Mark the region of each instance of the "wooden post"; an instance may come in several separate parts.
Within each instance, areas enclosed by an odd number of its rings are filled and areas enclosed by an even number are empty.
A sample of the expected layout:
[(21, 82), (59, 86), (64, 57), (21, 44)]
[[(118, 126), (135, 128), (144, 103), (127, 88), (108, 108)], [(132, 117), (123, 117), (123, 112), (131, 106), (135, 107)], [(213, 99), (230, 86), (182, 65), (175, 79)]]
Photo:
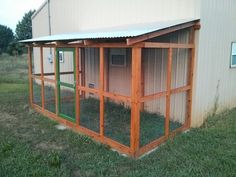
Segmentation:
[(44, 98), (45, 100), (44, 85), (44, 73), (43, 58), (43, 47), (40, 47), (40, 57), (41, 71), (41, 94), (42, 108), (43, 112), (45, 108), (45, 103)]
[[(141, 65), (141, 97), (145, 96), (144, 95), (145, 87), (145, 69), (144, 66), (145, 68), (144, 64), (145, 60), (143, 59), (142, 58)], [(141, 111), (144, 111), (144, 103), (145, 102), (141, 103), (140, 107)]]
[(56, 47), (54, 47), (54, 71), (55, 85), (55, 101), (56, 115), (58, 116), (59, 115), (58, 102), (58, 89), (57, 84), (58, 86), (57, 75), (57, 58), (58, 60), (57, 55)]
[(33, 100), (33, 91), (32, 76), (32, 47), (28, 46), (28, 64), (29, 68), (28, 72), (29, 82), (29, 97), (30, 105), (32, 108)]
[(99, 93), (100, 99), (100, 135), (103, 142), (104, 134), (104, 98), (103, 94), (104, 90), (104, 48), (102, 47), (100, 47), (100, 75)]
[(137, 154), (139, 148), (140, 124), (140, 104), (141, 86), (141, 48), (132, 48), (132, 79), (131, 102), (131, 140), (130, 138), (131, 150), (132, 155), (134, 158)]
[(192, 100), (193, 84), (194, 67), (195, 63), (195, 31), (193, 26), (190, 30), (189, 42), (190, 44), (194, 44), (194, 48), (190, 49), (189, 56), (189, 70), (188, 83), (190, 86), (191, 87), (188, 93), (187, 98), (187, 104), (186, 123), (186, 128), (190, 128), (191, 124), (192, 110)]
[(166, 101), (166, 111), (165, 128), (165, 137), (168, 137), (169, 135), (169, 129), (170, 113), (170, 107), (171, 87), (171, 83), (172, 67), (172, 60), (173, 50), (174, 49), (170, 48), (168, 50), (168, 56), (167, 73), (167, 84)]
[[(81, 63), (80, 62), (81, 66), (81, 73), (80, 71), (81, 77), (81, 81), (80, 86), (84, 86), (85, 88), (85, 48), (82, 48), (81, 51), (81, 61), (80, 59)], [(85, 98), (85, 92), (82, 92), (82, 93), (81, 97), (84, 98)]]
[(78, 88), (79, 88), (79, 62), (81, 54), (80, 49), (81, 48), (76, 47), (75, 54), (76, 55), (75, 58), (75, 72), (74, 70), (76, 77), (75, 87), (76, 89), (75, 88), (76, 96), (76, 102), (75, 100), (76, 108), (76, 124), (79, 125), (80, 123), (80, 95), (79, 91), (80, 92)]

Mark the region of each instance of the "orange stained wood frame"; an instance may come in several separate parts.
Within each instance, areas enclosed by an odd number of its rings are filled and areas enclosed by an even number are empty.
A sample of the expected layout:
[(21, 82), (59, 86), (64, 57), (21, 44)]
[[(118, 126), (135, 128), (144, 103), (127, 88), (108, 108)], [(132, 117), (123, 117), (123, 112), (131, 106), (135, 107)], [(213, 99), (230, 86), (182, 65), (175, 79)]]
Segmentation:
[[(93, 138), (97, 141), (99, 141), (112, 147), (123, 153), (125, 153), (133, 157), (137, 157), (151, 150), (179, 132), (188, 129), (190, 125), (193, 81), (194, 59), (194, 49), (193, 40), (194, 36), (190, 40), (190, 44), (173, 44), (149, 43), (139, 44), (140, 47), (132, 47), (132, 68), (131, 97), (108, 92), (105, 88), (105, 79), (109, 76), (105, 76), (108, 74), (105, 70), (105, 63), (104, 48), (102, 45), (99, 47), (100, 79), (99, 89), (94, 89), (86, 87), (83, 83), (83, 79), (80, 80), (80, 74), (84, 74), (78, 70), (84, 70), (80, 64), (83, 65), (83, 58), (84, 53), (79, 46), (75, 47), (75, 53), (76, 61), (75, 59), (76, 70), (74, 71), (76, 74), (76, 123), (73, 123), (60, 117), (59, 118), (57, 105), (58, 100), (57, 95), (56, 62), (54, 62), (55, 78), (53, 79), (44, 78), (43, 61), (43, 49), (41, 45), (40, 50), (41, 71), (40, 76), (36, 75), (32, 75), (32, 47), (29, 45), (28, 50), (29, 76), (30, 94), (30, 103), (32, 107), (39, 112), (53, 119), (70, 127), (74, 130), (81, 132)], [(142, 48), (168, 48), (167, 81), (166, 79), (167, 87), (166, 91), (145, 96), (143, 95), (142, 84), (141, 66), (142, 64)], [(104, 99), (105, 97), (120, 101), (131, 102), (130, 147), (121, 144), (111, 139), (104, 136)], [(166, 97), (166, 108), (165, 131), (165, 135), (162, 137), (140, 148), (140, 111), (142, 108), (142, 104), (146, 101), (160, 98), (162, 97)], [(100, 132), (97, 133), (79, 125), (80, 106), (79, 104), (80, 96), (80, 91), (98, 94), (100, 99)], [(171, 89), (171, 76), (173, 52), (173, 48), (185, 48), (192, 51), (189, 59), (191, 60), (189, 68), (189, 81), (187, 86)], [(169, 131), (170, 109), (170, 95), (178, 93), (185, 92), (188, 91), (188, 104), (186, 124), (172, 132)], [(47, 81), (55, 84), (56, 115), (44, 109), (44, 88), (42, 85), (42, 107), (33, 104), (33, 98), (32, 79), (37, 79), (41, 80), (43, 84)], [(56, 47), (54, 47), (54, 55), (56, 59)], [(194, 35), (194, 32), (190, 34)], [(115, 45), (111, 46), (115, 48)]]
[(43, 47), (40, 47), (40, 57), (41, 71), (41, 87), (42, 87), (41, 91), (42, 89), (41, 94), (42, 106), (42, 110), (46, 109), (45, 108), (45, 104), (44, 97), (45, 99), (44, 86), (44, 79), (43, 81), (44, 77), (44, 71), (43, 56)]
[(28, 47), (28, 64), (29, 70), (28, 68), (29, 83), (29, 102), (32, 107), (33, 101), (33, 91), (32, 76), (32, 47)]
[(132, 71), (131, 78), (132, 82), (131, 91), (131, 144), (131, 148), (132, 156), (134, 156), (135, 157), (137, 152), (138, 152), (139, 147), (139, 143), (140, 121), (140, 102), (139, 102), (141, 95), (141, 52), (141, 48), (135, 48), (132, 48)]

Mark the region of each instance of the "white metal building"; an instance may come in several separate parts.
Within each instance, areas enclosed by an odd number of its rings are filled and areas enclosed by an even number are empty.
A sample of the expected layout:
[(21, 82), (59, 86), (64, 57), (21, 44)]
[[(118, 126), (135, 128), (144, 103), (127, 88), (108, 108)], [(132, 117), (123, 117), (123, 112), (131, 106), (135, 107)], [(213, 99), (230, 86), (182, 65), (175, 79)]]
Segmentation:
[(215, 111), (219, 112), (236, 106), (236, 78), (235, 57), (232, 62), (232, 56), (235, 56), (236, 46), (231, 44), (236, 41), (236, 0), (183, 0), (127, 0), (102, 0), (98, 1), (94, 0), (48, 0), (42, 5), (32, 17), (33, 31), (33, 38), (37, 37), (65, 33), (72, 33), (84, 31), (100, 31), (104, 29), (115, 29), (137, 24), (143, 24), (166, 21), (184, 19), (200, 19), (201, 28), (196, 35), (196, 62), (195, 67), (193, 96), (192, 113), (192, 127), (200, 126), (208, 115)]

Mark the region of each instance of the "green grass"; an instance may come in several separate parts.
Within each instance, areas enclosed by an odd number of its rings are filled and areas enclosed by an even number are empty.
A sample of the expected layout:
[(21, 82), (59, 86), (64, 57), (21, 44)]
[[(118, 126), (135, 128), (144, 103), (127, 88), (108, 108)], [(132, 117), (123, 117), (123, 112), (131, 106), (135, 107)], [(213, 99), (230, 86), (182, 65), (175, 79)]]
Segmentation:
[[(236, 176), (236, 109), (228, 111), (210, 118), (201, 128), (193, 129), (187, 133), (180, 134), (160, 147), (154, 152), (147, 156), (141, 159), (135, 160), (121, 156), (116, 152), (111, 151), (108, 147), (96, 143), (89, 138), (80, 134), (67, 130), (62, 131), (55, 128), (57, 123), (35, 112), (28, 107), (28, 89), (26, 79), (20, 80), (18, 78), (18, 64), (10, 71), (6, 70), (11, 76), (10, 81), (7, 80), (7, 75), (0, 79), (0, 173), (0, 177), (21, 177), (25, 176), (40, 177), (52, 177), (59, 176), (61, 177), (80, 176), (84, 177), (89, 176), (103, 177), (107, 176), (112, 177), (122, 177), (165, 176), (186, 177), (193, 176), (232, 177)], [(8, 63), (8, 60), (1, 57), (0, 64), (1, 69), (4, 68), (3, 63)], [(17, 62), (26, 64), (26, 60), (23, 58)], [(27, 86), (22, 91), (22, 83)], [(1, 70), (1, 77), (5, 71)], [(11, 75), (17, 76), (16, 79)], [(7, 92), (4, 90), (12, 90)], [(4, 89), (1, 88), (4, 84)], [(14, 85), (13, 89), (10, 87)]]

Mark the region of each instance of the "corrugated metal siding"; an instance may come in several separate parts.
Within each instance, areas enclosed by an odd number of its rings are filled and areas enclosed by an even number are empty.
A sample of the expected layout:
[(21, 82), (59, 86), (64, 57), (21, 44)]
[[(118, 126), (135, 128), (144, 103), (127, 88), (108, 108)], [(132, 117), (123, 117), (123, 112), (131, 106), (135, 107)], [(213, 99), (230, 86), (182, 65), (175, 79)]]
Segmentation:
[(196, 68), (196, 73), (194, 87), (194, 92), (192, 126), (197, 126), (201, 125), (206, 117), (210, 113), (212, 113), (215, 103), (217, 103), (219, 107), (218, 111), (224, 110), (226, 108), (231, 108), (236, 106), (236, 94), (235, 90), (236, 86), (236, 69), (234, 68), (230, 69), (229, 66), (230, 62), (231, 44), (232, 41), (236, 41), (236, 0), (202, 0), (201, 4), (201, 28), (199, 32), (199, 39), (197, 59)]
[(48, 10), (47, 5), (45, 5), (32, 20), (32, 33), (34, 38), (37, 37), (49, 35), (48, 18)]
[(109, 66), (109, 92), (111, 92), (123, 95), (130, 96), (131, 96), (131, 59), (131, 52), (133, 52), (129, 49), (109, 49), (112, 50), (116, 50), (117, 54), (123, 54), (123, 52), (126, 56), (126, 66), (112, 66), (110, 62), (111, 62), (111, 51), (109, 52), (110, 54), (108, 66)]
[(51, 0), (51, 12), (52, 34), (56, 34), (73, 32), (77, 32), (81, 30), (86, 30), (107, 28), (126, 25), (170, 20), (192, 18), (199, 18), (199, 0), (148, 0), (150, 1), (142, 0), (118, 0), (102, 0), (98, 1), (88, 0)]
[(98, 89), (99, 87), (99, 62), (99, 48), (85, 48), (85, 84), (88, 88), (89, 84), (94, 84), (94, 88)]

